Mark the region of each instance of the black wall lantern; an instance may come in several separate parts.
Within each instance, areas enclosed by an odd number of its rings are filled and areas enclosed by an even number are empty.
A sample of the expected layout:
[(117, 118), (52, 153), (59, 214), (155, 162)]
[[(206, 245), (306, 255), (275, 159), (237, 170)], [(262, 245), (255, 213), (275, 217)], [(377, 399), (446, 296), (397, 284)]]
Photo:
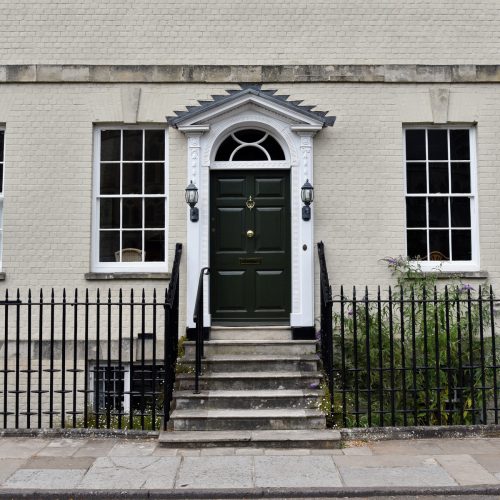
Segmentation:
[(305, 221), (309, 221), (311, 218), (311, 209), (310, 205), (313, 201), (314, 197), (314, 187), (310, 184), (308, 178), (301, 189), (301, 199), (304, 204), (302, 208), (302, 219)]
[(196, 205), (198, 201), (198, 188), (194, 185), (192, 180), (185, 190), (185, 198), (186, 202), (190, 207), (190, 220), (193, 222), (198, 222), (199, 218), (199, 211)]

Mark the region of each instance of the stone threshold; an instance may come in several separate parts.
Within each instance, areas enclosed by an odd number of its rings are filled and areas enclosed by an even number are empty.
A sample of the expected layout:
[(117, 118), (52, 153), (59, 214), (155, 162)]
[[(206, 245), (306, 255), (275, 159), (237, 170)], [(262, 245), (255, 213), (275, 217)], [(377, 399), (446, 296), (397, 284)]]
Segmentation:
[(320, 65), (89, 65), (85, 64), (75, 65), (28, 64), (30, 65), (0, 65), (0, 83), (236, 83), (303, 83), (307, 82), (328, 83), (356, 82), (363, 83), (500, 83), (500, 65), (480, 65), (470, 64), (448, 65), (412, 64), (380, 64), (368, 65), (358, 64), (348, 65), (342, 64)]

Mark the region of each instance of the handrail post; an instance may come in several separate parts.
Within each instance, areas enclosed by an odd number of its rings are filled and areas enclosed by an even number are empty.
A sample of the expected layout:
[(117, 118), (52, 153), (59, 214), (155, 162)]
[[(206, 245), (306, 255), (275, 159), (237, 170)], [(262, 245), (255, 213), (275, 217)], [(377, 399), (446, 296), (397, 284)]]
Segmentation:
[(204, 323), (204, 276), (209, 274), (211, 270), (207, 267), (203, 267), (200, 272), (199, 280), (194, 311), (193, 317), (196, 327), (195, 365), (195, 388), (194, 393), (199, 395), (199, 380), (202, 370), (202, 359), (204, 356), (204, 341), (203, 337)]

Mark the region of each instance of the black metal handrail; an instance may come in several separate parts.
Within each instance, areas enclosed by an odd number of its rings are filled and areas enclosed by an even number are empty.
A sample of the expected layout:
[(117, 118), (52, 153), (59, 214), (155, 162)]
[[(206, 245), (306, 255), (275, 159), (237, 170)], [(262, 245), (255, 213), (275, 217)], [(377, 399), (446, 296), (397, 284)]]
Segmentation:
[(182, 243), (177, 243), (175, 249), (175, 255), (172, 267), (171, 279), (165, 296), (165, 326), (164, 353), (163, 414), (163, 430), (166, 431), (169, 415), (170, 405), (173, 395), (173, 390), (175, 379), (175, 370), (178, 353), (178, 327), (179, 305), (179, 276), (180, 262), (182, 254)]
[(195, 360), (195, 393), (199, 394), (199, 380), (202, 370), (202, 359), (204, 356), (204, 297), (203, 299), (204, 291), (204, 276), (209, 274), (211, 270), (207, 267), (201, 268), (199, 279), (193, 317), (193, 320), (196, 326), (196, 337)]
[(321, 313), (320, 324), (320, 352), (322, 361), (323, 369), (326, 374), (330, 400), (331, 416), (333, 415), (334, 385), (333, 368), (333, 318), (332, 309), (333, 305), (332, 290), (329, 279), (324, 249), (324, 244), (321, 240), (317, 245), (318, 249), (318, 254), (320, 266), (320, 309)]

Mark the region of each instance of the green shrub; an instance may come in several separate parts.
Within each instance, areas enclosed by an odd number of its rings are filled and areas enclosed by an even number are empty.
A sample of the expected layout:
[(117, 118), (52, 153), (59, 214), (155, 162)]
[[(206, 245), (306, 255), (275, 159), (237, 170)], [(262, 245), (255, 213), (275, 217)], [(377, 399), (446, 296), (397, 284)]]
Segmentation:
[(455, 282), (447, 287), (437, 287), (436, 277), (423, 273), (419, 267), (403, 258), (385, 259), (397, 279), (397, 285), (392, 291), (392, 302), (388, 302), (389, 290), (378, 303), (376, 295), (359, 297), (354, 303), (353, 297), (345, 298), (343, 313), (340, 306), (334, 313), (334, 400), (333, 419), (337, 425), (350, 426), (468, 424), (486, 423), (493, 398), (494, 364), (498, 364), (498, 356), (493, 352), (491, 336), (483, 338), (484, 332), (489, 331), (490, 318), (488, 286), (476, 289), (467, 284)]

